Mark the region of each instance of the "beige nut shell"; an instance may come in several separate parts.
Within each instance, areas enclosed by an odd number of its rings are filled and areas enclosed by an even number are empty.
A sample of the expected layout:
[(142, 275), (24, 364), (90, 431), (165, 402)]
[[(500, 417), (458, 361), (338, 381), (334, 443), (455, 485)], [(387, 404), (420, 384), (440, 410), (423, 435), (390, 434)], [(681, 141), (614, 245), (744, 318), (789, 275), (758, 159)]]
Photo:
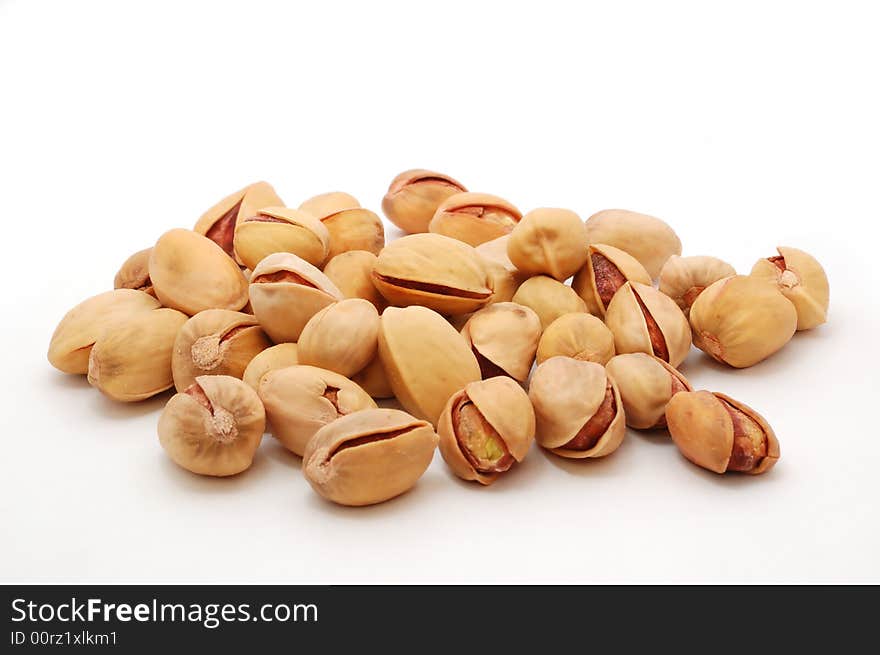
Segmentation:
[(334, 371), (347, 377), (351, 377), (367, 366), (377, 354), (379, 325), (380, 321), (376, 308), (369, 301), (357, 298), (341, 300), (322, 309), (311, 318), (303, 329), (298, 341), (298, 357), (300, 363)]
[(329, 251), (330, 237), (328, 230), (322, 222), (310, 214), (301, 210), (279, 207), (268, 207), (259, 211), (256, 216), (273, 219), (272, 221), (254, 220), (252, 216), (243, 217), (235, 226), (234, 241), (234, 250), (246, 267), (254, 269), (259, 262), (269, 255), (278, 252), (286, 252), (294, 254), (316, 266), (323, 263)]
[(424, 169), (410, 169), (395, 177), (382, 201), (382, 210), (389, 220), (407, 233), (420, 233), (428, 231), (428, 226), (438, 207), (449, 196), (466, 191), (463, 185), (447, 175)]
[(511, 203), (500, 197), (485, 193), (463, 192), (448, 197), (438, 207), (429, 225), (429, 231), (447, 236), (464, 242), (475, 247), (481, 244), (509, 234), (522, 217), (521, 212)]
[(769, 259), (761, 259), (756, 263), (751, 272), (752, 276), (775, 282), (784, 296), (794, 305), (797, 313), (797, 331), (812, 329), (826, 322), (830, 296), (829, 282), (822, 266), (813, 256), (799, 249), (780, 246), (777, 250), (784, 263), (785, 270), (780, 269)]
[(195, 224), (194, 231), (210, 238), (230, 256), (236, 259), (237, 263), (243, 263), (236, 256), (234, 252), (234, 231), (239, 219), (253, 216), (265, 207), (283, 206), (283, 202), (270, 184), (261, 180), (225, 197), (205, 212)]
[(702, 291), (715, 282), (726, 277), (736, 275), (735, 269), (728, 263), (718, 258), (707, 256), (695, 256), (683, 257), (676, 255), (671, 255), (661, 269), (659, 280), (659, 290), (672, 298), (687, 316), (693, 303)]
[(253, 357), (243, 373), (242, 380), (256, 391), (263, 376), (269, 371), (299, 364), (296, 343), (282, 343), (267, 348)]
[(586, 305), (581, 297), (570, 287), (549, 276), (539, 275), (528, 279), (520, 285), (513, 297), (512, 302), (529, 307), (539, 316), (544, 329), (561, 316), (570, 313), (587, 313)]
[(149, 294), (154, 295), (154, 293), (149, 275), (149, 261), (152, 251), (151, 247), (136, 252), (126, 259), (114, 277), (114, 289), (124, 288), (141, 290)]
[(376, 308), (381, 313), (387, 305), (386, 301), (373, 284), (372, 273), (377, 257), (371, 252), (360, 250), (351, 250), (337, 255), (329, 260), (322, 271), (336, 286), (345, 298), (362, 298), (371, 302)]
[(384, 226), (377, 214), (365, 208), (349, 208), (324, 216), (321, 221), (328, 231), (329, 237), (329, 249), (326, 259), (328, 260), (344, 252), (359, 250), (367, 251), (376, 255), (380, 253), (385, 244)]
[(529, 276), (525, 273), (518, 271), (507, 255), (507, 244), (509, 240), (509, 234), (478, 245), (475, 249), (480, 256), (491, 279), (494, 292), (490, 303), (505, 302), (511, 301), (517, 289)]
[(394, 397), (394, 393), (390, 385), (389, 379), (377, 350), (376, 356), (361, 370), (351, 377), (352, 381), (362, 387), (369, 395), (375, 399), (389, 399)]
[(667, 259), (672, 255), (681, 255), (682, 247), (680, 239), (670, 226), (660, 219), (649, 215), (622, 209), (609, 209), (595, 213), (586, 220), (586, 231), (590, 243), (599, 243), (611, 245), (625, 251), (637, 259), (641, 263), (652, 278), (656, 278)]
[(484, 358), (518, 381), (523, 382), (529, 375), (534, 359), (542, 329), (540, 319), (536, 313), (528, 307), (511, 302), (492, 304), (471, 315), (461, 332), (467, 343)]
[(614, 336), (600, 318), (584, 312), (576, 312), (563, 315), (554, 320), (544, 331), (539, 340), (536, 355), (536, 361), (539, 365), (554, 356), (567, 356), (578, 360), (593, 362), (604, 365), (615, 355)]
[(601, 297), (597, 285), (596, 274), (593, 262), (593, 255), (597, 254), (603, 257), (616, 267), (626, 281), (630, 280), (649, 285), (652, 281), (650, 276), (639, 261), (624, 251), (607, 244), (591, 244), (588, 249), (589, 255), (584, 265), (575, 275), (572, 281), (572, 287), (579, 296), (584, 300), (588, 310), (591, 314), (601, 317), (605, 316), (606, 306)]
[(508, 243), (508, 255), (511, 261), (519, 270), (531, 275), (548, 275), (562, 282), (577, 272), (584, 264), (588, 255), (588, 242), (583, 222), (579, 216), (571, 210), (556, 208), (538, 208), (525, 214), (511, 233)]
[(361, 206), (358, 200), (353, 196), (345, 192), (337, 191), (319, 194), (308, 198), (299, 205), (298, 209), (306, 212), (320, 220), (335, 213), (350, 209), (357, 208)]
[(675, 392), (693, 390), (687, 378), (667, 363), (655, 356), (644, 353), (628, 353), (615, 356), (606, 365), (606, 372), (617, 384), (625, 412), (626, 425), (638, 429), (652, 429), (666, 426), (665, 413), (667, 404)]

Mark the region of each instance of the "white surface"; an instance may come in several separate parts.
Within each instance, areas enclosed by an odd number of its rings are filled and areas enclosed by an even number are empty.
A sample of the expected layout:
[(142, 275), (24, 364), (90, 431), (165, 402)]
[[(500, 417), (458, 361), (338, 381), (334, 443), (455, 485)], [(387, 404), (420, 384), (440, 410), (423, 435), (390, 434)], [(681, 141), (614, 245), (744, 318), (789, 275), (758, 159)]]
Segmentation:
[[(877, 433), (878, 307), (877, 225), (880, 136), (876, 64), (880, 56), (870, 4), (740, 3), (724, 11), (699, 3), (676, 5), (601, 3), (601, 8), (545, 1), (538, 3), (210, 3), (18, 2), (0, 2), (0, 183), (4, 252), (2, 342), (4, 346), (0, 582), (330, 582), (880, 581), (880, 440)], [(599, 462), (567, 462), (533, 448), (524, 464), (488, 490), (452, 479), (439, 456), (414, 491), (392, 502), (363, 510), (340, 509), (315, 497), (299, 472), (300, 461), (266, 437), (251, 471), (232, 480), (194, 477), (166, 460), (155, 435), (156, 418), (168, 395), (129, 407), (107, 401), (80, 379), (51, 369), (44, 355), (54, 325), (74, 303), (108, 288), (120, 262), (170, 227), (189, 226), (215, 200), (250, 181), (269, 179), (290, 205), (318, 192), (343, 188), (374, 210), (394, 174), (417, 165), (449, 172), (474, 190), (498, 193), (526, 210), (541, 205), (572, 207), (585, 218), (601, 208), (625, 207), (659, 215), (678, 230), (687, 254), (715, 254), (745, 272), (778, 244), (798, 246), (821, 258), (832, 282), (831, 322), (797, 338), (771, 360), (743, 372), (715, 366), (694, 349), (684, 369), (696, 386), (724, 391), (762, 411), (779, 435), (783, 459), (769, 475), (720, 477), (691, 466), (665, 438), (630, 432), (619, 452)]]

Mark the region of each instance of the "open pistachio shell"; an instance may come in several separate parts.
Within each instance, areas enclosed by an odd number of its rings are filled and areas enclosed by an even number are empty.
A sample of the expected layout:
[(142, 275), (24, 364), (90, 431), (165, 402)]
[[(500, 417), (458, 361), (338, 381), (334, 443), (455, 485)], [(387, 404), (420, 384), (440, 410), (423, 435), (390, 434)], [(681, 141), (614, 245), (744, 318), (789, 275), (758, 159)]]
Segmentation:
[(372, 211), (362, 208), (350, 208), (326, 216), (321, 219), (322, 224), (327, 228), (329, 236), (329, 250), (327, 256), (328, 260), (342, 253), (350, 251), (367, 251), (376, 255), (380, 253), (385, 243), (384, 227), (380, 218)]
[(377, 354), (379, 325), (380, 319), (375, 307), (368, 300), (358, 299), (344, 299), (328, 306), (316, 313), (304, 327), (298, 341), (298, 358), (300, 363), (334, 371), (347, 377), (352, 376), (366, 367)]
[(412, 169), (404, 172), (395, 177), (382, 201), (382, 209), (390, 221), (408, 233), (416, 233), (427, 232), (429, 224), (440, 204), (451, 195), (466, 191), (464, 186), (452, 178), (443, 174), (423, 169)]
[(381, 314), (388, 303), (375, 287), (372, 277), (372, 271), (377, 258), (373, 253), (360, 250), (352, 250), (335, 256), (326, 263), (323, 272), (336, 286), (345, 298), (362, 298), (371, 302)]
[(246, 267), (253, 269), (263, 259), (272, 253), (283, 252), (292, 253), (316, 266), (322, 264), (329, 251), (330, 235), (324, 224), (318, 219), (304, 211), (280, 207), (271, 207), (263, 209), (251, 216), (241, 217), (236, 226), (234, 236), (235, 251)]
[(309, 198), (301, 203), (298, 209), (304, 211), (321, 220), (325, 217), (344, 210), (361, 207), (359, 201), (353, 196), (347, 193), (336, 191), (316, 195)]
[(269, 371), (299, 364), (296, 343), (282, 343), (267, 348), (254, 356), (248, 364), (241, 379), (256, 391), (263, 376)]
[(687, 316), (696, 299), (703, 290), (715, 282), (726, 277), (736, 275), (735, 269), (729, 264), (715, 257), (703, 256), (681, 257), (677, 255), (671, 255), (661, 269), (659, 280), (659, 290), (673, 299)]
[(511, 233), (508, 243), (508, 256), (517, 269), (531, 275), (548, 275), (562, 282), (577, 272), (584, 264), (588, 256), (588, 243), (583, 221), (575, 212), (566, 209), (552, 208), (539, 208), (525, 214)]
[(139, 251), (130, 256), (122, 265), (114, 278), (114, 289), (124, 288), (141, 290), (151, 295), (155, 295), (149, 275), (149, 260), (152, 252), (152, 248), (147, 248)]
[(590, 243), (599, 243), (611, 245), (625, 251), (637, 259), (641, 263), (652, 278), (656, 278), (667, 259), (672, 255), (680, 255), (682, 251), (681, 241), (671, 227), (663, 221), (652, 216), (622, 209), (611, 209), (598, 212), (586, 220), (586, 231)]
[(483, 243), (509, 234), (522, 217), (521, 213), (514, 205), (499, 197), (484, 193), (462, 192), (446, 198), (438, 207), (429, 225), (429, 231), (460, 240), (472, 246), (477, 246)]
[(814, 328), (826, 322), (830, 296), (829, 283), (824, 269), (814, 257), (799, 249), (781, 246), (777, 248), (779, 256), (759, 260), (752, 269), (751, 275), (763, 279), (775, 282), (782, 293), (795, 307), (797, 314), (797, 330), (806, 330)]
[(604, 365), (615, 355), (614, 336), (600, 319), (593, 315), (581, 312), (563, 314), (548, 326), (540, 337), (536, 354), (536, 360), (539, 365), (554, 356), (565, 356)]
[(474, 313), (466, 323), (461, 333), (476, 355), (484, 379), (500, 375), (507, 375), (521, 382), (526, 380), (533, 364), (538, 342), (541, 335), (541, 322), (537, 314), (528, 307), (510, 302), (493, 304)]
[(632, 280), (649, 286), (652, 281), (650, 276), (639, 261), (624, 251), (606, 244), (592, 244), (589, 248), (589, 256), (585, 264), (576, 274), (572, 282), (572, 287), (585, 302), (589, 313), (603, 318), (608, 304), (618, 289), (626, 282)]
[(492, 281), (491, 285), (494, 291), (490, 303), (505, 302), (511, 301), (518, 287), (530, 276), (518, 270), (510, 260), (507, 254), (507, 244), (509, 240), (509, 234), (483, 243), (476, 247), (476, 251), (480, 256)]
[(517, 290), (513, 297), (512, 301), (530, 308), (539, 316), (543, 328), (547, 328), (551, 323), (564, 314), (573, 313), (585, 313), (587, 309), (583, 299), (570, 287), (549, 276), (539, 275), (527, 279)]
[(615, 356), (606, 365), (607, 374), (617, 383), (624, 409), (627, 426), (639, 429), (649, 429), (660, 428), (666, 425), (665, 412), (668, 402), (676, 393), (693, 390), (690, 383), (680, 372), (659, 358), (645, 353), (629, 353)]
[(194, 231), (207, 237), (213, 241), (219, 246), (231, 257), (235, 257), (234, 248), (234, 232), (239, 219), (252, 216), (265, 207), (272, 207), (283, 206), (283, 202), (271, 185), (262, 181), (250, 185), (224, 198), (204, 213), (198, 220), (195, 226)]

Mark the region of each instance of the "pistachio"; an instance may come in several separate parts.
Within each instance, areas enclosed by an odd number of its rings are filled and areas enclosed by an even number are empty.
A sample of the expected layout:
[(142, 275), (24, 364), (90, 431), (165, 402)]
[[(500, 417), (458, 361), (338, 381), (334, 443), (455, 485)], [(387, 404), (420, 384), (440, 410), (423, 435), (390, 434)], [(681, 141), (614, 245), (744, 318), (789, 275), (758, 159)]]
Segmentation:
[(538, 342), (541, 335), (541, 323), (537, 314), (528, 307), (511, 302), (493, 304), (474, 313), (466, 323), (461, 333), (477, 358), (483, 379), (500, 375), (509, 376), (521, 382), (526, 380), (533, 364)]
[(677, 255), (671, 255), (661, 269), (659, 280), (659, 290), (673, 299), (687, 316), (691, 307), (701, 292), (707, 287), (719, 280), (736, 274), (735, 269), (729, 264), (715, 257), (699, 256), (681, 257)]
[(380, 356), (377, 351), (376, 356), (360, 371), (352, 376), (352, 380), (366, 391), (369, 395), (375, 399), (389, 399), (394, 397), (394, 393), (391, 388), (389, 380)]
[(690, 384), (681, 373), (664, 361), (652, 355), (644, 353), (629, 353), (615, 356), (606, 364), (606, 371), (618, 386), (625, 413), (626, 425), (638, 429), (649, 429), (666, 427), (665, 411), (668, 402), (676, 393), (693, 390)]
[(405, 409), (417, 417), (424, 418), (435, 424), (449, 398), (468, 383), (481, 379), (479, 364), (464, 338), (439, 314), (425, 307), (413, 306), (405, 309), (390, 307), (384, 311), (381, 317), (379, 337), (379, 354), (392, 390)]
[(381, 313), (388, 303), (375, 287), (372, 277), (372, 271), (377, 258), (373, 253), (359, 250), (352, 250), (335, 256), (326, 263), (323, 272), (336, 286), (345, 298), (362, 298), (369, 301), (376, 307), (377, 311)]
[(438, 438), (430, 424), (396, 409), (371, 409), (343, 417), (320, 429), (309, 444), (303, 458), (303, 473), (317, 494), (335, 503), (351, 506), (363, 506), (386, 501), (411, 489), (431, 463)]
[(250, 298), (254, 313), (263, 328), (274, 342), (297, 342), (304, 326), (312, 316), (325, 307), (343, 298), (342, 294), (332, 282), (319, 270), (304, 260), (290, 253), (274, 253), (263, 260), (255, 267), (250, 286)]
[(464, 186), (452, 178), (440, 173), (422, 169), (412, 169), (404, 172), (395, 177), (382, 201), (382, 209), (389, 220), (407, 233), (419, 233), (428, 231), (428, 226), (438, 207), (449, 196), (466, 191)]
[(172, 366), (174, 385), (178, 391), (183, 391), (193, 384), (196, 377), (202, 375), (227, 375), (241, 379), (247, 366), (255, 355), (272, 345), (253, 315), (226, 310), (212, 309), (199, 312), (186, 322), (176, 336), (172, 356)]
[(390, 304), (398, 306), (422, 305), (443, 314), (461, 314), (474, 311), (487, 303), (492, 296), (491, 280), (479, 256), (471, 246), (454, 239), (437, 234), (415, 234), (398, 239), (384, 248), (378, 257), (372, 272), (374, 285)]
[(334, 372), (310, 366), (297, 365), (268, 371), (262, 376), (257, 391), (260, 399), (263, 403), (272, 434), (288, 449), (298, 455), (302, 456), (309, 441), (320, 428), (342, 416), (367, 409), (375, 408), (376, 404), (368, 394), (351, 380)]
[(234, 243), (235, 251), (245, 265), (252, 269), (263, 259), (272, 253), (285, 252), (294, 254), (316, 266), (322, 264), (329, 251), (330, 234), (324, 224), (318, 219), (303, 211), (280, 207), (271, 207), (263, 209), (251, 216), (242, 217), (235, 226)]
[(828, 279), (822, 266), (814, 257), (799, 249), (781, 246), (776, 249), (780, 255), (757, 261), (751, 272), (752, 276), (775, 282), (783, 295), (794, 304), (797, 314), (797, 330), (809, 330), (826, 322), (830, 295)]
[(764, 279), (748, 276), (732, 276), (715, 282), (702, 292), (691, 307), (690, 319), (695, 345), (718, 361), (737, 368), (749, 367), (765, 359), (783, 347), (795, 333), (797, 325), (797, 312), (793, 304), (781, 293), (776, 285)]
[(161, 236), (154, 247), (149, 260), (150, 275), (157, 298), (164, 306), (180, 310), (187, 314), (192, 315), (206, 309), (226, 309), (238, 311), (244, 307), (247, 301), (247, 282), (237, 264), (213, 241), (193, 231), (181, 229), (172, 229)]
[(650, 276), (641, 264), (628, 253), (607, 244), (594, 244), (588, 247), (589, 256), (583, 267), (575, 276), (572, 282), (572, 287), (585, 302), (589, 312), (597, 316), (604, 317), (607, 307), (617, 290), (625, 283), (630, 280), (649, 285), (652, 281)]
[(583, 313), (587, 311), (585, 303), (572, 288), (551, 277), (540, 275), (528, 279), (519, 287), (513, 297), (512, 301), (530, 308), (540, 317), (542, 328), (546, 329), (551, 323), (564, 314), (573, 313)]
[(342, 253), (352, 251), (368, 251), (378, 256), (385, 243), (384, 228), (381, 219), (372, 211), (362, 208), (350, 208), (330, 214), (321, 218), (321, 222), (329, 232), (329, 248), (327, 259), (332, 258)]
[(514, 205), (499, 197), (482, 193), (463, 192), (448, 197), (438, 207), (428, 226), (429, 231), (451, 237), (475, 246), (509, 234), (523, 216)]
[(509, 377), (503, 376), (470, 383), (448, 400), (439, 421), (438, 430), (440, 453), (457, 477), (467, 480), (474, 480), (484, 485), (490, 484), (501, 474), (509, 470), (513, 464), (524, 459), (534, 439), (535, 429), (535, 417), (531, 402), (525, 391)]
[(506, 235), (483, 243), (476, 247), (476, 252), (481, 257), (485, 267), (492, 281), (491, 285), (494, 290), (490, 303), (505, 302), (511, 301), (517, 289), (529, 276), (517, 270), (507, 255), (507, 245), (510, 235)]
[(547, 360), (537, 367), (532, 377), (529, 392), (536, 416), (536, 439), (541, 446), (560, 456), (570, 458), (593, 458), (608, 455), (619, 447), (625, 435), (625, 416), (617, 385), (600, 364), (559, 356)]
[(360, 207), (359, 201), (353, 196), (347, 193), (338, 191), (320, 194), (307, 199), (301, 203), (298, 209), (308, 213), (321, 220), (325, 217), (341, 211)]
[(345, 299), (328, 306), (316, 313), (304, 327), (298, 341), (298, 357), (300, 363), (330, 370), (345, 376), (350, 377), (366, 367), (377, 354), (378, 335), (380, 319), (377, 310), (369, 301), (361, 299)]
[(168, 402), (159, 419), (158, 433), (161, 446), (176, 464), (194, 473), (213, 476), (231, 476), (250, 468), (265, 429), (265, 416), (263, 406), (253, 389), (237, 378), (223, 375), (198, 377), (185, 391), (175, 394)]
[(267, 348), (254, 356), (248, 364), (243, 373), (242, 380), (256, 391), (263, 376), (271, 370), (293, 366), (298, 364), (297, 343), (281, 343)]
[(258, 211), (266, 207), (283, 206), (283, 202), (270, 184), (261, 181), (250, 185), (224, 198), (204, 213), (199, 219), (194, 227), (194, 231), (205, 236), (216, 243), (231, 257), (235, 258), (234, 245), (234, 233), (237, 223), (240, 219), (255, 215)]
[(539, 208), (525, 214), (511, 233), (508, 243), (508, 255), (512, 263), (521, 271), (530, 275), (546, 274), (562, 281), (576, 273), (584, 264), (588, 256), (588, 242), (583, 222), (575, 212), (566, 209), (550, 208)]
[(606, 325), (614, 335), (616, 353), (642, 352), (654, 355), (676, 367), (684, 360), (690, 350), (692, 334), (688, 321), (676, 303), (666, 295), (649, 286), (635, 282), (626, 282), (615, 294), (608, 306), (605, 318)]
[(680, 255), (682, 250), (681, 242), (670, 226), (660, 219), (648, 215), (621, 209), (611, 209), (598, 212), (586, 220), (586, 232), (590, 243), (599, 243), (614, 246), (628, 253), (640, 262), (652, 278), (656, 278), (667, 259), (673, 254)]
[(604, 365), (615, 355), (614, 336), (600, 319), (593, 315), (581, 312), (563, 314), (547, 326), (539, 340), (536, 356), (536, 360), (539, 365), (554, 356), (567, 356), (577, 360), (593, 362)]
[(147, 248), (139, 251), (130, 256), (122, 265), (114, 278), (114, 289), (118, 289), (122, 288), (139, 290), (155, 296), (149, 274), (149, 260), (152, 252), (152, 248)]
[(764, 473), (775, 465), (780, 456), (779, 444), (773, 430), (762, 416), (746, 405), (720, 393), (705, 391), (675, 393), (666, 408), (666, 419), (671, 437), (682, 454), (694, 464), (720, 474), (731, 471), (753, 474)]

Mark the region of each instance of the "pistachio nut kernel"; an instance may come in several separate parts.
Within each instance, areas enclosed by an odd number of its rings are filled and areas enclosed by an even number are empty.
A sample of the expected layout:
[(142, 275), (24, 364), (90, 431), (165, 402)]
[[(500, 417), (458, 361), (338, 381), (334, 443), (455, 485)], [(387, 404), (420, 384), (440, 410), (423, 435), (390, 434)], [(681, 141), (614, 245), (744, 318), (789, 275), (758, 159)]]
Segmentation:
[(423, 169), (412, 169), (404, 172), (395, 177), (382, 201), (382, 210), (389, 220), (407, 233), (418, 233), (427, 232), (429, 224), (440, 204), (449, 196), (466, 191), (464, 186), (452, 178), (443, 174)]
[(813, 256), (799, 249), (779, 246), (777, 250), (779, 255), (757, 261), (751, 272), (752, 276), (771, 281), (776, 283), (780, 291), (794, 306), (797, 313), (797, 331), (809, 330), (826, 322), (830, 296), (829, 283), (823, 267)]
[(671, 255), (661, 269), (659, 280), (659, 290), (673, 299), (687, 316), (693, 303), (703, 290), (718, 280), (735, 275), (736, 271), (730, 264), (717, 258), (708, 256), (697, 256), (681, 257), (677, 255)]
[(536, 313), (528, 307), (511, 302), (491, 304), (472, 314), (460, 332), (473, 351), (480, 366), (481, 374), (484, 379), (500, 375), (509, 376), (520, 382), (526, 381), (533, 364), (538, 343), (542, 331), (540, 319)]
[(547, 326), (540, 337), (536, 354), (536, 361), (539, 365), (554, 356), (566, 356), (577, 360), (593, 362), (604, 365), (615, 355), (614, 336), (605, 324), (597, 317), (583, 312), (576, 312), (562, 315)]
[(368, 393), (373, 399), (390, 399), (394, 397), (394, 393), (391, 388), (389, 380), (380, 356), (379, 357), (378, 350), (376, 356), (361, 370), (350, 378)]
[(241, 310), (247, 302), (248, 284), (240, 268), (218, 245), (208, 238), (190, 230), (172, 229), (161, 236), (153, 248), (149, 262), (150, 275), (156, 296), (163, 305), (193, 315), (205, 309), (226, 309), (236, 311)]
[(362, 298), (371, 302), (380, 314), (388, 304), (373, 284), (372, 273), (377, 257), (371, 252), (359, 250), (352, 250), (335, 256), (328, 261), (323, 270), (324, 274), (335, 284), (345, 298)]
[(472, 312), (488, 303), (493, 294), (490, 278), (479, 256), (471, 246), (454, 239), (437, 234), (415, 234), (400, 238), (386, 246), (379, 255), (373, 269), (373, 284), (392, 306), (422, 305), (443, 314), (453, 315)]
[(236, 225), (234, 236), (235, 251), (246, 267), (253, 269), (263, 259), (272, 253), (285, 252), (294, 254), (316, 266), (323, 263), (329, 251), (330, 235), (324, 224), (318, 219), (303, 211), (280, 207), (268, 207), (250, 216), (242, 217)]
[(608, 306), (605, 318), (606, 325), (614, 335), (616, 353), (642, 352), (654, 355), (676, 367), (684, 360), (690, 350), (692, 337), (688, 321), (676, 303), (669, 297), (650, 286), (634, 282), (626, 282), (615, 294)]
[(481, 257), (485, 267), (492, 281), (492, 286), (494, 293), (490, 303), (511, 301), (517, 289), (529, 276), (525, 273), (518, 271), (507, 255), (507, 245), (510, 235), (506, 235), (483, 243), (476, 247), (477, 254)]
[(149, 274), (149, 259), (153, 248), (148, 248), (139, 251), (130, 256), (122, 265), (114, 278), (114, 289), (118, 289), (122, 288), (139, 290), (155, 296)]
[(274, 253), (261, 261), (254, 269), (250, 285), (250, 299), (255, 316), (265, 331), (275, 343), (296, 342), (309, 319), (320, 310), (342, 298), (341, 292), (319, 269), (293, 254), (287, 253)]
[(535, 429), (535, 417), (531, 402), (522, 387), (508, 377), (503, 376), (470, 383), (450, 398), (442, 412), (438, 427), (440, 453), (455, 475), (466, 480), (474, 480), (484, 485), (491, 484), (501, 474), (509, 470), (513, 464), (524, 459), (534, 439)]
[(776, 285), (754, 276), (732, 276), (718, 281), (706, 288), (694, 302), (689, 315), (695, 345), (718, 361), (737, 368), (749, 367), (765, 359), (783, 347), (795, 333), (797, 325), (797, 312), (793, 304), (781, 293)]
[(367, 251), (376, 255), (380, 253), (385, 244), (384, 226), (378, 215), (368, 209), (360, 208), (350, 208), (322, 217), (321, 222), (329, 232), (329, 248), (326, 260), (332, 258), (342, 253), (350, 251)]
[(585, 302), (589, 313), (603, 318), (608, 305), (616, 292), (622, 285), (631, 280), (647, 285), (652, 285), (651, 277), (640, 263), (628, 253), (607, 244), (594, 244), (589, 247), (589, 257), (581, 270), (576, 273), (571, 286)]
[(256, 391), (263, 376), (269, 371), (299, 364), (297, 353), (297, 343), (281, 343), (267, 348), (253, 357), (246, 367), (242, 377), (243, 381)]
[(161, 446), (172, 460), (181, 467), (197, 474), (213, 476), (228, 476), (240, 473), (250, 467), (265, 430), (265, 416), (263, 407), (254, 390), (240, 380), (231, 376), (219, 375), (215, 376), (200, 376), (185, 390), (174, 395), (165, 406), (158, 423), (158, 433)]
[(523, 216), (514, 205), (499, 197), (483, 193), (463, 192), (448, 197), (438, 207), (428, 227), (431, 232), (457, 239), (475, 247), (481, 244), (509, 234)]
[(344, 192), (337, 191), (319, 194), (311, 197), (301, 203), (298, 209), (308, 213), (322, 221), (326, 217), (341, 211), (361, 207), (359, 201), (353, 196)]
[(552, 208), (539, 208), (525, 214), (511, 233), (508, 243), (508, 256), (517, 269), (531, 275), (546, 274), (562, 282), (574, 274), (586, 263), (588, 255), (588, 243), (583, 221), (575, 212), (566, 209)]
[(625, 415), (617, 385), (601, 365), (560, 356), (547, 360), (537, 367), (533, 374), (528, 394), (534, 408), (536, 419), (536, 439), (541, 446), (560, 456), (568, 458), (593, 458), (608, 455), (618, 448), (625, 435)]
[(543, 330), (562, 315), (572, 313), (586, 313), (587, 309), (583, 299), (570, 287), (551, 277), (539, 275), (527, 279), (517, 290), (513, 297), (512, 302), (531, 308), (539, 316)]
[(186, 322), (176, 336), (172, 356), (172, 368), (175, 389), (182, 391), (192, 385), (196, 377), (202, 375), (227, 375), (241, 379), (247, 366), (256, 355), (269, 347), (271, 343), (254, 316), (239, 312), (215, 309), (201, 311)]
[(371, 409), (340, 418), (320, 429), (309, 444), (303, 458), (303, 473), (316, 493), (333, 502), (349, 506), (364, 506), (386, 501), (411, 489), (431, 463), (438, 438), (430, 424), (395, 409)]
[(658, 276), (663, 265), (671, 255), (680, 255), (682, 251), (681, 241), (669, 225), (656, 217), (622, 209), (611, 209), (598, 212), (586, 220), (586, 231), (590, 243), (599, 243), (614, 246), (628, 253), (641, 263), (653, 280)]
[(772, 429), (763, 417), (748, 406), (721, 393), (705, 391), (676, 393), (666, 407), (666, 421), (672, 439), (682, 454), (694, 464), (720, 474), (731, 471), (753, 474), (763, 473), (775, 465), (780, 456), (779, 443)]
[(607, 374), (617, 383), (625, 413), (626, 424), (632, 428), (647, 430), (666, 426), (665, 412), (668, 402), (676, 393), (693, 390), (690, 383), (681, 373), (664, 361), (652, 355), (644, 353), (628, 353), (615, 356), (606, 365)]
[(195, 226), (194, 231), (212, 240), (231, 257), (235, 258), (234, 245), (234, 232), (238, 221), (242, 218), (252, 216), (265, 207), (272, 207), (283, 206), (283, 202), (269, 183), (262, 181), (250, 185), (224, 198), (204, 213), (198, 220)]
[(302, 456), (309, 441), (320, 428), (342, 416), (377, 407), (372, 398), (356, 384), (347, 378), (334, 372), (310, 366), (297, 365), (268, 371), (261, 378), (257, 391), (260, 399), (263, 403), (272, 435), (293, 453)]
[(330, 370), (345, 376), (350, 377), (362, 370), (376, 357), (378, 345), (379, 315), (375, 307), (368, 301), (361, 299), (344, 299), (328, 306), (316, 313), (308, 322), (303, 329), (298, 342), (298, 358), (300, 363)]

